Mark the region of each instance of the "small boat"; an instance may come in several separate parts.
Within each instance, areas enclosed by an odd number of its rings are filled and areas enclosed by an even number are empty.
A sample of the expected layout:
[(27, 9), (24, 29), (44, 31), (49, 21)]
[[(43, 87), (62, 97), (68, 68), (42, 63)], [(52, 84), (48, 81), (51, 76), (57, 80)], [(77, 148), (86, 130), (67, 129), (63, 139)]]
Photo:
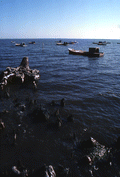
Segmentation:
[(76, 50), (69, 48), (68, 47), (69, 53), (69, 54), (78, 55), (88, 56), (91, 57), (101, 57), (105, 54), (103, 52), (99, 52), (99, 48), (98, 47), (96, 48), (89, 48), (89, 51), (88, 52), (80, 50)]
[(65, 46), (70, 44), (67, 42), (65, 42), (63, 43), (60, 42), (55, 45), (64, 45)]
[(35, 41), (31, 41), (33, 42), (29, 42), (29, 44), (35, 44)]
[(100, 41), (98, 42), (93, 42), (93, 44), (102, 45), (110, 44), (110, 42), (102, 41), (104, 42)]
[(61, 43), (61, 40), (55, 42), (60, 43)]
[(68, 43), (70, 44), (76, 44), (77, 42), (76, 41), (72, 42), (72, 41)]
[(107, 44), (106, 41), (102, 42), (103, 41), (100, 41), (96, 44), (101, 45), (106, 45)]
[(16, 43), (15, 46), (19, 46), (23, 47), (28, 46), (23, 42), (19, 44)]
[(93, 42), (93, 44), (99, 44), (97, 42)]
[(15, 41), (11, 41), (11, 43), (15, 43)]

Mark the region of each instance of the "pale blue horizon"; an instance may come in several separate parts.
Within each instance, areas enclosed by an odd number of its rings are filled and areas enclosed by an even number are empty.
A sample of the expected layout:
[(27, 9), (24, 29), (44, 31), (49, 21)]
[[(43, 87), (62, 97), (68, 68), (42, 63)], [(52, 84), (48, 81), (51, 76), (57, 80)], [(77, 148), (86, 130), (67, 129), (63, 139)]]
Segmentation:
[(120, 39), (120, 22), (119, 20), (120, 14), (119, 10), (120, 6), (120, 1), (118, 0), (86, 0), (65, 0), (61, 1), (53, 0), (19, 0), (2, 0), (0, 3), (0, 37), (1, 39), (5, 38), (9, 39), (20, 38), (72, 38), (80, 39), (78, 38), (85, 39)]

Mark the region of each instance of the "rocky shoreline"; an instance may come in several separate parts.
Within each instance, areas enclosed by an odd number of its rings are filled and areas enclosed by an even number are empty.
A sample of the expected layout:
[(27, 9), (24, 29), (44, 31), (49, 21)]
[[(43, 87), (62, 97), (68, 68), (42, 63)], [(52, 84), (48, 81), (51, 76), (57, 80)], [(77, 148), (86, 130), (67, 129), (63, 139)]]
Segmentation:
[(35, 69), (34, 70), (30, 69), (29, 64), (28, 57), (24, 57), (22, 60), (22, 61), (19, 67), (15, 68), (9, 67), (7, 67), (5, 71), (3, 71), (0, 75), (0, 86), (2, 90), (7, 84), (12, 83), (17, 83), (15, 84), (27, 82), (32, 82), (35, 88), (36, 88), (36, 81), (40, 79), (40, 75), (39, 70)]
[[(0, 172), (1, 176), (26, 176), (35, 177), (39, 176), (44, 177), (73, 177), (80, 176), (109, 177), (119, 177), (120, 175), (120, 137), (115, 140), (111, 146), (107, 146), (99, 142), (84, 129), (79, 126), (79, 131), (78, 128), (78, 123), (75, 118), (74, 113), (67, 113), (65, 109), (67, 105), (67, 101), (63, 98), (57, 102), (55, 100), (51, 100), (51, 102), (46, 104), (41, 103), (41, 101), (34, 98), (35, 97), (31, 98), (25, 95), (16, 97), (15, 95), (11, 97), (10, 93), (7, 89), (8, 84), (1, 89), (0, 101), (6, 100), (6, 102), (11, 102), (7, 110), (3, 103), (3, 109), (0, 113), (0, 132), (1, 144), (0, 149), (1, 165)], [(25, 66), (25, 68), (29, 69), (28, 62)], [(37, 91), (37, 86), (35, 87), (36, 91)], [(83, 132), (85, 136), (82, 136)], [(34, 80), (32, 78), (32, 83)]]

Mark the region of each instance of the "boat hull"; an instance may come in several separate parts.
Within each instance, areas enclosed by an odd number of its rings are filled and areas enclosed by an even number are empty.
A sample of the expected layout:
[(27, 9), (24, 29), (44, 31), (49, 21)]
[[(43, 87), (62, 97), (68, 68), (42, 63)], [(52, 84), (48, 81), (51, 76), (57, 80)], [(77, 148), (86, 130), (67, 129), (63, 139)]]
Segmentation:
[(78, 55), (80, 55), (92, 57), (101, 57), (105, 54), (103, 52), (95, 53), (88, 52), (80, 50), (68, 49), (69, 50), (69, 54)]

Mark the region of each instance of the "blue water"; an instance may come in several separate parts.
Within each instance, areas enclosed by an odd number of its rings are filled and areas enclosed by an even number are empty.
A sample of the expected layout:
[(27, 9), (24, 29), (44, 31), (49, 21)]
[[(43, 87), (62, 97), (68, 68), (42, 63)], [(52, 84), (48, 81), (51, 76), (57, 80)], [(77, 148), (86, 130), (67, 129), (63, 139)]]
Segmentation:
[[(64, 109), (65, 114), (71, 113), (73, 114), (78, 125), (76, 127), (76, 131), (79, 135), (79, 131), (86, 129), (86, 133), (93, 135), (100, 141), (105, 144), (110, 144), (117, 139), (118, 136), (120, 136), (120, 91), (120, 45), (117, 44), (118, 40), (105, 40), (112, 43), (109, 44), (98, 46), (92, 42), (97, 42), (100, 40), (88, 39), (62, 39), (62, 41), (77, 41), (78, 43), (66, 46), (60, 46), (56, 45), (57, 39), (8, 39), (0, 39), (0, 72), (6, 69), (7, 66), (15, 67), (19, 66), (23, 57), (28, 56), (29, 60), (29, 64), (31, 69), (39, 69), (41, 77), (38, 83), (37, 93), (36, 97), (44, 104), (48, 103), (54, 100), (58, 102), (65, 97), (66, 105)], [(99, 58), (98, 57), (90, 58), (85, 56), (69, 55), (68, 48), (80, 49), (83, 50), (88, 51), (90, 47), (100, 47), (100, 52), (104, 52), (104, 56)], [(17, 43), (24, 42), (28, 45), (25, 47), (17, 47), (10, 41), (14, 41)], [(29, 44), (29, 42), (34, 40), (36, 43), (35, 45)], [(26, 94), (32, 92), (30, 88), (27, 88)], [(2, 103), (0, 103), (1, 109), (3, 109)]]
[[(92, 44), (92, 42), (97, 42), (100, 40), (86, 39), (64, 39), (61, 41), (77, 41), (78, 43), (73, 45), (65, 46), (60, 46), (56, 45), (56, 39), (35, 39), (36, 44), (34, 46), (28, 43), (33, 40), (27, 39), (18, 39), (10, 40), (4, 39), (0, 41), (0, 71), (5, 70), (7, 66), (15, 67), (19, 66), (21, 61), (24, 56), (28, 56), (30, 68), (34, 69), (35, 68), (40, 70), (41, 78), (38, 84), (38, 97), (45, 103), (53, 100), (57, 101), (64, 97), (67, 103), (66, 109), (74, 113), (76, 117), (82, 124), (88, 128), (95, 129), (102, 134), (107, 136), (111, 136), (116, 138), (120, 133), (118, 130), (120, 126), (119, 120), (120, 106), (120, 89), (119, 85), (120, 79), (120, 55), (119, 50), (120, 46), (117, 40), (106, 40), (112, 43), (105, 46), (99, 46), (101, 52), (104, 52), (104, 56), (99, 58), (91, 58), (83, 56), (78, 56), (70, 55), (68, 51), (69, 46), (71, 48), (84, 50), (88, 51), (90, 47), (99, 47), (95, 44)], [(24, 42), (28, 45), (25, 47), (17, 47), (10, 41), (14, 41), (17, 43)]]

